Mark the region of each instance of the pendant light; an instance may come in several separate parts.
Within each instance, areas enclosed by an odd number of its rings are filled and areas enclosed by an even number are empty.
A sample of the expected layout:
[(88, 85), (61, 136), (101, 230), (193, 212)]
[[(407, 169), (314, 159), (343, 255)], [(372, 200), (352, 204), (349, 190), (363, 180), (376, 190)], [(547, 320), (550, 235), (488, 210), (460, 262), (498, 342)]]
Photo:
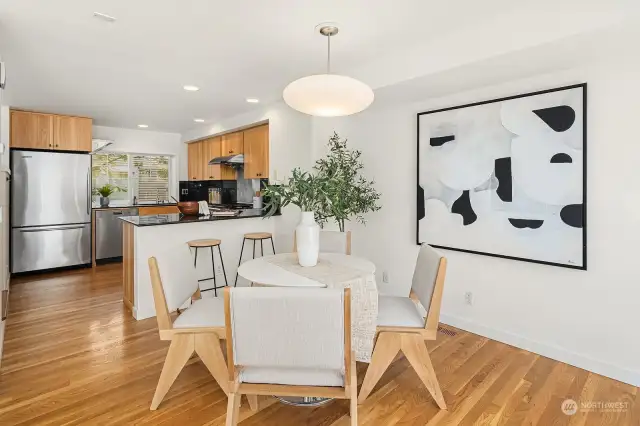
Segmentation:
[(351, 115), (366, 109), (374, 101), (374, 92), (368, 85), (350, 77), (330, 73), (331, 37), (338, 33), (338, 27), (334, 25), (322, 25), (319, 30), (320, 34), (327, 37), (328, 46), (327, 65), (327, 73), (308, 76), (294, 81), (283, 90), (283, 97), (285, 101), (291, 108), (312, 116), (331, 117)]

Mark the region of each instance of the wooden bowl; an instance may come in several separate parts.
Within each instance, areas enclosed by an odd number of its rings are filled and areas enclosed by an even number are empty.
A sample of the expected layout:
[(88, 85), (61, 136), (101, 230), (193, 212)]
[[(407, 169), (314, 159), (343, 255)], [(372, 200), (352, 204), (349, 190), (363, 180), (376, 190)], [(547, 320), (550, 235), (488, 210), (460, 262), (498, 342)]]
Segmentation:
[(178, 202), (177, 206), (181, 213), (185, 215), (198, 215), (199, 213), (199, 207), (198, 202), (189, 201), (187, 202)]

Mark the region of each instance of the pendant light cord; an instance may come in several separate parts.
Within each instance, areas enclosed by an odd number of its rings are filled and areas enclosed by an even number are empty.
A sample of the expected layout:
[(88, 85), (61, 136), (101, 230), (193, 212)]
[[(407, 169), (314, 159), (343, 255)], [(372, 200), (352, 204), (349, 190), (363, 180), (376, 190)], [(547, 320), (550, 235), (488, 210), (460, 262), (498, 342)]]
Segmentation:
[(331, 72), (331, 57), (330, 59), (331, 51), (331, 43), (330, 45), (331, 34), (329, 34), (327, 35), (328, 41), (328, 49), (327, 68), (327, 74), (330, 74)]

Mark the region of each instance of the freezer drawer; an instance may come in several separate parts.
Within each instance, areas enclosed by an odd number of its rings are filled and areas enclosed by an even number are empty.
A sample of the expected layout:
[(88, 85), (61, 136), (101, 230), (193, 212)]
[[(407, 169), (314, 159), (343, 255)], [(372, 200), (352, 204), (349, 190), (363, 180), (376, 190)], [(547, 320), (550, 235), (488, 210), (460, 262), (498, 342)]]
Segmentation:
[(12, 229), (12, 272), (15, 273), (86, 264), (91, 264), (91, 223), (83, 224), (17, 228)]
[(122, 231), (123, 222), (118, 218), (124, 216), (134, 216), (138, 214), (138, 209), (130, 209), (126, 210), (104, 210), (96, 212), (96, 260), (112, 258), (122, 257), (123, 244)]

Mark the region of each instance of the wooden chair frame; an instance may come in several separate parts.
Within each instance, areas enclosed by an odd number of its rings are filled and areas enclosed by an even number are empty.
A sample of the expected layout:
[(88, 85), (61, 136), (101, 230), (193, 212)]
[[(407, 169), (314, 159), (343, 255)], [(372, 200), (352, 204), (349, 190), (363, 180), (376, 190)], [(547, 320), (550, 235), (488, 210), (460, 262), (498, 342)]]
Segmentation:
[[(156, 258), (151, 256), (148, 261), (150, 271), (153, 295), (160, 338), (162, 340), (170, 340), (171, 342), (153, 399), (150, 409), (155, 410), (160, 404), (181, 371), (194, 352), (196, 353), (211, 373), (223, 391), (228, 395), (228, 382), (225, 369), (225, 361), (220, 341), (225, 338), (225, 327), (178, 328), (174, 328), (166, 300)], [(192, 298), (196, 300), (201, 298), (199, 288), (194, 294)]]
[[(377, 337), (371, 361), (362, 384), (358, 398), (358, 404), (363, 403), (400, 350), (401, 350), (441, 409), (446, 409), (446, 404), (426, 346), (425, 340), (436, 340), (447, 262), (445, 258), (441, 256), (433, 292), (423, 328), (411, 327), (393, 327), (377, 326), (376, 331)], [(417, 296), (412, 290), (410, 296), (414, 301), (419, 301)]]
[[(350, 230), (344, 232), (346, 236), (346, 250), (345, 254), (347, 255), (351, 255), (351, 247), (352, 235)], [(293, 248), (293, 253), (297, 253), (296, 231), (294, 229)], [(338, 232), (336, 231), (324, 231), (327, 232)], [(321, 233), (324, 230), (320, 230)]]
[(236, 426), (238, 421), (241, 395), (247, 395), (250, 407), (254, 411), (258, 410), (257, 396), (263, 395), (311, 397), (320, 397), (350, 400), (350, 426), (357, 426), (357, 380), (355, 355), (351, 348), (351, 306), (350, 289), (344, 289), (344, 327), (345, 387), (311, 386), (239, 383), (239, 372), (242, 367), (235, 365), (234, 360), (231, 320), (230, 288), (225, 288), (225, 310), (227, 355), (229, 386), (230, 390), (227, 411), (226, 426)]

